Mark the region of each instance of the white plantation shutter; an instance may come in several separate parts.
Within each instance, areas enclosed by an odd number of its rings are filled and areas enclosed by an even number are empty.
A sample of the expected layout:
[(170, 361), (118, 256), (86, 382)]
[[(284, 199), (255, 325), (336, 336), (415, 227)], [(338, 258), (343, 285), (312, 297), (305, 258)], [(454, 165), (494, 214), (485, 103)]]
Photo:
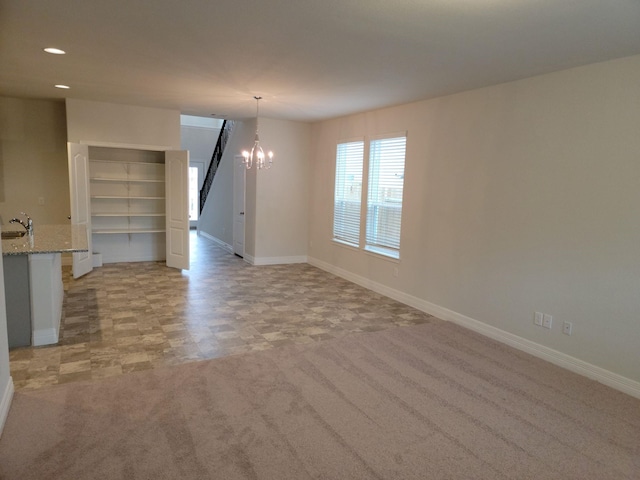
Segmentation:
[(337, 145), (334, 208), (334, 221), (333, 236), (335, 240), (347, 243), (355, 246), (359, 245), (363, 166), (364, 144), (363, 140), (354, 142), (342, 143)]
[(400, 238), (406, 143), (406, 136), (401, 137), (376, 139), (370, 142), (366, 234), (366, 248), (375, 252), (399, 258)]

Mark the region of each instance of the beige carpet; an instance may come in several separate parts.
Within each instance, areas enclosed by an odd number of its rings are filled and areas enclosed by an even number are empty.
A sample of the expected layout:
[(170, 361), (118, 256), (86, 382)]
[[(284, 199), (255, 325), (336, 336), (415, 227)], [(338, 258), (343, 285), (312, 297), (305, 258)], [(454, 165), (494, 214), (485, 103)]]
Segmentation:
[(436, 321), (430, 324), (348, 336), (311, 345), (282, 348), (136, 373), (92, 383), (78, 383), (16, 393), (0, 445), (0, 479), (276, 479), (595, 479), (640, 479), (640, 401), (450, 324)]

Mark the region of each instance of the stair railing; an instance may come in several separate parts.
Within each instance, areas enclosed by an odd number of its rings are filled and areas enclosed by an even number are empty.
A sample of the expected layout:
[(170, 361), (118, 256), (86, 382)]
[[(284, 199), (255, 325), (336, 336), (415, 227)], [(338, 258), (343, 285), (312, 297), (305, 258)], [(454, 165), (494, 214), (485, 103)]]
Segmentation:
[(200, 191), (200, 199), (199, 212), (202, 213), (208, 195), (214, 178), (221, 160), (226, 145), (234, 125), (234, 121), (225, 120), (220, 131), (212, 156), (203, 185)]

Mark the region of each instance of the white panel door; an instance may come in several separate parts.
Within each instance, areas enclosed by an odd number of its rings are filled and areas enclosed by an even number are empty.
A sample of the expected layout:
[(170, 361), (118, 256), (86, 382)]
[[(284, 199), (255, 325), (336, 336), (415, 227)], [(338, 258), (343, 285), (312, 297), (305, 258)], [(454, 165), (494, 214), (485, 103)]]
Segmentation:
[(166, 151), (165, 157), (166, 232), (166, 261), (168, 267), (189, 270), (189, 208), (188, 185), (189, 151)]
[(236, 255), (244, 258), (245, 223), (245, 194), (246, 168), (243, 163), (244, 157), (237, 155), (234, 160), (234, 177), (233, 200), (233, 250)]
[(90, 201), (88, 146), (72, 143), (68, 143), (68, 153), (70, 186), (71, 223), (75, 225), (85, 225), (87, 232), (88, 252), (73, 253), (73, 277), (77, 278), (88, 273), (93, 269), (92, 252), (91, 218)]

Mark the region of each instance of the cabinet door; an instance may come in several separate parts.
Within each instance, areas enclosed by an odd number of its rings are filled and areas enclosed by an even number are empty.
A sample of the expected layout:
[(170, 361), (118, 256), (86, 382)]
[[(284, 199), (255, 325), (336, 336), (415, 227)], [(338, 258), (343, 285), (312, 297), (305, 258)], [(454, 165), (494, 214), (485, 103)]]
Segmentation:
[(170, 267), (187, 270), (189, 269), (189, 226), (188, 203), (188, 181), (189, 151), (166, 151), (165, 158), (166, 234), (166, 264)]
[(88, 252), (73, 253), (73, 277), (77, 278), (90, 272), (93, 268), (92, 251), (91, 218), (90, 204), (89, 177), (88, 146), (72, 143), (68, 143), (68, 151), (70, 190), (71, 220), (72, 224), (77, 225), (85, 225), (87, 232), (88, 248)]

